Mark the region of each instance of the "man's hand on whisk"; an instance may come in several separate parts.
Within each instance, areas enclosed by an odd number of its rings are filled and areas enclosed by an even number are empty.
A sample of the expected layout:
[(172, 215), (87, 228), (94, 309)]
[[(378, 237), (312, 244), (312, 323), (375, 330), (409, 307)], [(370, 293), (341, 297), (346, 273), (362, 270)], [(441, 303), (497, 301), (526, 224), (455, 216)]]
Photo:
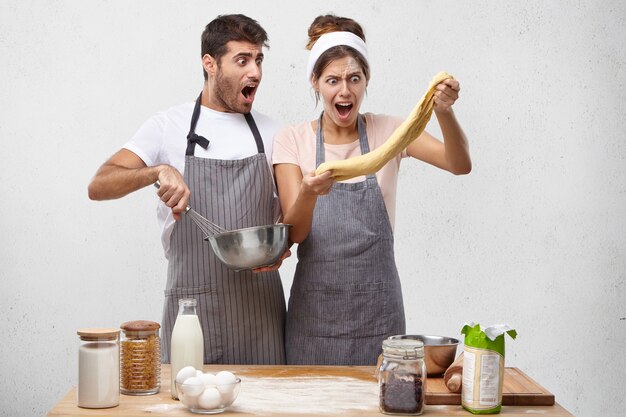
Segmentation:
[(183, 177), (178, 170), (168, 165), (163, 165), (158, 174), (158, 181), (160, 184), (157, 194), (167, 207), (171, 208), (175, 220), (179, 220), (182, 214), (187, 207), (190, 195), (190, 191), (185, 182)]

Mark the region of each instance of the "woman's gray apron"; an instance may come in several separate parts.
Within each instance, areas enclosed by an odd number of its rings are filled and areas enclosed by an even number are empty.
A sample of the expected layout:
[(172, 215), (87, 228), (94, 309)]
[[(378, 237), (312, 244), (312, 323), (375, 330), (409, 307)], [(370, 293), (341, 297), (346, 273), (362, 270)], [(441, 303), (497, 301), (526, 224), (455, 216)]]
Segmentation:
[[(335, 183), (328, 195), (318, 197), (309, 236), (298, 247), (298, 261), (290, 296), (286, 324), (286, 351), (288, 364), (360, 365), (372, 365), (376, 363), (383, 339), (395, 334), (405, 334), (405, 322), (401, 286), (394, 258), (393, 234), (385, 204), (375, 174), (371, 174), (361, 183)], [(325, 161), (324, 143), (320, 116), (316, 137), (316, 166)], [(359, 140), (362, 154), (369, 152), (369, 146), (361, 114), (358, 119)]]
[[(169, 364), (171, 334), (178, 311), (178, 299), (183, 298), (195, 298), (198, 302), (197, 312), (204, 332), (204, 363), (243, 364), (285, 364), (284, 341), (285, 302), (282, 284), (278, 272), (254, 273), (250, 271), (235, 272), (229, 269), (217, 259), (201, 231), (188, 216), (183, 215), (173, 228), (162, 326), (162, 361)], [(241, 160), (219, 160), (194, 157), (194, 150), (196, 143), (206, 148), (209, 144), (208, 140), (195, 134), (195, 128), (200, 112), (201, 95), (196, 102), (191, 122), (185, 159), (184, 178), (191, 192), (189, 205), (201, 215), (228, 230), (243, 228), (274, 223), (278, 207), (273, 178), (267, 161), (262, 140), (251, 114), (244, 115), (257, 144), (258, 154)]]

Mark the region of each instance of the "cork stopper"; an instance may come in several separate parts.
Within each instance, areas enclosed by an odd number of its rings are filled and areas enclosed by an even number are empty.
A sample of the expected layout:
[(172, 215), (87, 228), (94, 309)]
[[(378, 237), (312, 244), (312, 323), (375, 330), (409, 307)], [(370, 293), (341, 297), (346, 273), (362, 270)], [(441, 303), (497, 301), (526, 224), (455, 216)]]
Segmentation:
[(125, 336), (131, 338), (146, 338), (152, 335), (158, 334), (158, 330), (160, 329), (160, 324), (152, 321), (142, 320), (136, 320), (134, 321), (130, 321), (123, 323), (120, 327), (123, 331)]
[(134, 321), (128, 321), (123, 323), (120, 327), (122, 330), (129, 331), (152, 331), (160, 329), (160, 324), (152, 321), (142, 320), (136, 320)]

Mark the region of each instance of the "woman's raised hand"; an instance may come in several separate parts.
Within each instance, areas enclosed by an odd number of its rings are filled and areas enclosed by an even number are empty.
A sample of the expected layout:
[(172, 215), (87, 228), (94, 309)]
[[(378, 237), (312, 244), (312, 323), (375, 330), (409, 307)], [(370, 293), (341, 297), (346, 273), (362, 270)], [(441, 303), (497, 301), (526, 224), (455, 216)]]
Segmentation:
[(459, 97), (460, 85), (458, 81), (454, 79), (446, 79), (437, 85), (436, 88), (437, 91), (434, 94), (434, 111), (444, 111), (449, 109), (456, 101)]

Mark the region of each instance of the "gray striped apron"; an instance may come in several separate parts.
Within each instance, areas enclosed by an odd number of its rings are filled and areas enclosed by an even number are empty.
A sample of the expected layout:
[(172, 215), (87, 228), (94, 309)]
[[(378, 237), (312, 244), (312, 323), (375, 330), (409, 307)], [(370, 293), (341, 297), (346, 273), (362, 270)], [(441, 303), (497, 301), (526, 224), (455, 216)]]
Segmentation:
[[(197, 310), (204, 334), (204, 363), (241, 364), (285, 364), (284, 340), (285, 301), (282, 284), (278, 272), (254, 273), (250, 271), (235, 272), (229, 269), (217, 259), (201, 231), (188, 216), (183, 215), (173, 228), (162, 325), (162, 361), (169, 364), (171, 334), (178, 311), (178, 299), (183, 298), (195, 298), (198, 302)], [(199, 117), (201, 96), (197, 98), (192, 118), (185, 159), (184, 178), (191, 192), (189, 205), (201, 215), (228, 230), (243, 228), (273, 223), (279, 210), (273, 178), (267, 161), (262, 140), (251, 114), (244, 115), (257, 144), (258, 154), (241, 160), (220, 160), (194, 157), (195, 144), (208, 147), (208, 140), (195, 134), (195, 126)]]
[[(291, 291), (286, 322), (286, 351), (288, 364), (352, 365), (375, 365), (382, 341), (390, 335), (405, 333), (405, 322), (401, 286), (394, 258), (393, 234), (385, 204), (375, 174), (370, 174), (362, 183), (335, 183), (329, 195), (319, 196), (314, 210), (311, 233), (298, 247), (298, 262)], [(324, 143), (320, 116), (316, 138), (316, 166), (325, 161)], [(369, 146), (361, 114), (358, 119), (359, 140), (362, 154), (369, 152)]]

